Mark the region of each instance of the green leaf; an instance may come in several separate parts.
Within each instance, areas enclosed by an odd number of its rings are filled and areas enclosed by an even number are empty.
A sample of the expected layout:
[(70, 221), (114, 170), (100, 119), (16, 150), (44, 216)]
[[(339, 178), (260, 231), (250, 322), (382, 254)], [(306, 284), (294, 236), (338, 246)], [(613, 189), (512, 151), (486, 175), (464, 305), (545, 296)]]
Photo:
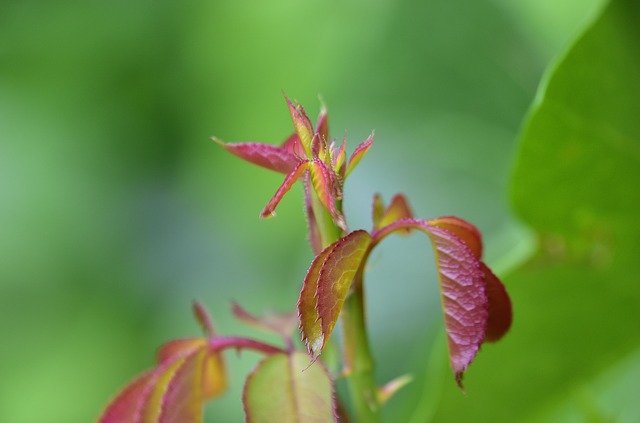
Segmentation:
[(325, 422), (336, 421), (333, 387), (329, 375), (319, 362), (311, 364), (309, 356), (299, 351), (290, 355), (284, 354), (275, 354), (262, 360), (248, 378), (244, 387), (243, 400), (247, 421), (251, 423), (272, 422), (292, 423), (307, 422)]
[[(540, 243), (536, 257), (512, 274), (507, 281), (518, 319), (505, 341), (475, 367), (468, 389), (473, 395), (463, 399), (449, 388), (435, 421), (472, 422), (482, 415), (493, 421), (552, 421), (546, 413), (561, 405), (580, 421), (587, 421), (590, 414), (618, 416), (619, 411), (596, 396), (588, 401), (596, 410), (585, 410), (582, 392), (593, 392), (595, 382), (640, 348), (640, 322), (638, 318), (640, 259), (640, 226), (638, 222), (640, 203), (640, 28), (640, 2), (620, 0), (612, 2), (547, 75), (523, 131), (512, 183), (512, 201), (519, 216), (537, 232)], [(638, 393), (638, 381), (632, 389)]]

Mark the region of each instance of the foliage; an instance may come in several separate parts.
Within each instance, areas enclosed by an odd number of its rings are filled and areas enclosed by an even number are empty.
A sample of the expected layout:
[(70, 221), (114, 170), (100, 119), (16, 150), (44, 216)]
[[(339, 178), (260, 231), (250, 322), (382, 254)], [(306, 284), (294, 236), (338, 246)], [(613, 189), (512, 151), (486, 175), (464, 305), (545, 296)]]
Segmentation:
[[(203, 402), (221, 392), (226, 382), (220, 354), (224, 348), (254, 349), (268, 354), (247, 379), (243, 396), (247, 421), (330, 421), (338, 418), (330, 375), (317, 360), (330, 337), (339, 317), (344, 314), (343, 372), (350, 384), (353, 417), (359, 421), (377, 421), (382, 404), (407, 381), (401, 378), (377, 389), (372, 379), (373, 365), (366, 336), (363, 276), (369, 254), (378, 243), (394, 232), (405, 234), (415, 229), (425, 232), (433, 244), (439, 275), (442, 301), (451, 363), (458, 385), (462, 388), (462, 376), (484, 341), (498, 341), (511, 325), (511, 303), (504, 286), (482, 261), (482, 243), (480, 233), (472, 224), (453, 216), (429, 220), (414, 219), (405, 196), (396, 195), (387, 208), (378, 194), (373, 203), (374, 230), (370, 233), (364, 230), (349, 231), (342, 207), (344, 181), (373, 144), (373, 134), (356, 147), (350, 158), (346, 160), (346, 138), (339, 147), (329, 137), (328, 114), (323, 105), (315, 130), (303, 107), (286, 98), (295, 132), (278, 147), (255, 142), (226, 144), (216, 138), (212, 139), (231, 153), (260, 166), (286, 174), (284, 181), (260, 214), (264, 218), (274, 216), (277, 205), (297, 180), (303, 180), (305, 189), (305, 201), (311, 247), (317, 255), (307, 272), (298, 303), (301, 333), (311, 358), (296, 352), (290, 338), (288, 319), (261, 321), (234, 304), (234, 314), (242, 321), (283, 334), (286, 350), (246, 338), (221, 338), (216, 335), (207, 313), (196, 303), (195, 312), (208, 338), (172, 341), (160, 349), (157, 368), (133, 381), (108, 406), (101, 419), (104, 423), (124, 421), (169, 423), (202, 420)], [(348, 300), (356, 309), (342, 308)]]

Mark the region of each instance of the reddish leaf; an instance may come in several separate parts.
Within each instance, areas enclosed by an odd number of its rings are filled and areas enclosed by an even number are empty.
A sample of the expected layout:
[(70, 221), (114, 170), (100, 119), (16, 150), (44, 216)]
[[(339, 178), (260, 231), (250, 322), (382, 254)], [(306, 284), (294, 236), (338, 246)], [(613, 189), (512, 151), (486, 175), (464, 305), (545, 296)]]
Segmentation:
[(315, 357), (319, 354), (324, 344), (324, 337), (317, 308), (317, 298), (316, 296), (320, 272), (327, 258), (337, 243), (337, 242), (328, 247), (316, 256), (308, 270), (304, 280), (298, 303), (298, 311), (302, 338), (306, 345), (310, 354)]
[[(362, 271), (361, 266), (368, 252), (372, 239), (368, 232), (361, 230), (357, 230), (340, 239), (332, 246), (331, 251), (322, 265), (318, 282), (317, 295), (317, 309), (321, 320), (322, 332), (324, 336), (322, 346), (326, 343), (335, 325), (345, 300), (357, 273)], [(319, 349), (316, 354), (320, 353)]]
[(461, 239), (471, 250), (477, 258), (481, 258), (483, 249), (482, 242), (482, 238), (479, 230), (474, 225), (469, 222), (454, 216), (445, 216), (429, 220), (429, 224), (435, 226), (445, 229)]
[(296, 132), (287, 138), (281, 145), (280, 148), (288, 152), (293, 154), (294, 156), (300, 160), (306, 160), (306, 155), (304, 149), (301, 144), (300, 140)]
[(246, 380), (243, 395), (243, 401), (247, 423), (271, 423), (332, 422), (336, 421), (336, 415), (332, 382), (327, 371), (319, 362), (309, 365), (309, 358), (305, 353), (297, 352), (292, 354), (275, 354), (262, 360)]
[(446, 229), (433, 225), (429, 221), (410, 219), (402, 219), (374, 233), (374, 242), (378, 242), (388, 234), (401, 229), (418, 229), (424, 231), (430, 238), (434, 248), (439, 277), (445, 324), (448, 340), (450, 361), (458, 384), (462, 386), (463, 373), (476, 355), (485, 337), (488, 319), (488, 302), (481, 262), (461, 239)]
[(156, 378), (153, 384), (153, 388), (148, 396), (144, 401), (144, 405), (142, 413), (142, 418), (141, 422), (148, 423), (157, 423), (161, 415), (165, 396), (172, 380), (178, 371), (185, 363), (188, 357), (181, 357), (162, 366), (155, 370), (157, 374)]
[(268, 313), (263, 316), (258, 317), (248, 312), (237, 303), (233, 303), (232, 307), (232, 311), (235, 317), (241, 321), (251, 326), (264, 330), (278, 334), (284, 338), (290, 338), (293, 331), (297, 324), (297, 315), (294, 313)]
[(252, 142), (232, 143), (225, 143), (214, 137), (211, 139), (231, 153), (245, 160), (268, 169), (287, 174), (293, 170), (300, 161), (291, 151), (280, 147), (268, 144)]
[[(373, 218), (374, 226), (374, 230), (384, 227), (398, 220), (403, 219), (412, 218), (413, 214), (407, 200), (403, 194), (396, 194), (392, 199), (388, 207), (384, 208), (384, 204), (380, 196), (376, 194), (374, 197), (374, 214)], [(406, 233), (410, 232), (406, 229)]]
[(151, 371), (145, 373), (133, 381), (118, 394), (107, 407), (104, 412), (99, 421), (101, 423), (137, 423), (140, 421), (145, 399), (147, 398), (157, 375)]
[[(485, 341), (494, 342), (500, 339), (507, 332), (510, 327), (512, 319), (512, 311), (511, 302), (504, 286), (500, 281), (485, 264), (481, 262), (481, 266), (483, 273), (488, 301), (489, 313)], [(482, 241), (480, 232), (474, 225), (462, 219), (452, 216), (448, 216), (429, 220), (429, 224), (448, 230), (463, 241), (471, 250), (479, 260), (482, 254)]]
[(203, 370), (207, 356), (207, 352), (204, 348), (188, 356), (172, 376), (162, 397), (161, 410), (158, 421), (158, 423), (186, 423), (184, 422), (197, 423), (202, 422), (203, 418), (203, 403), (204, 399), (203, 386)]
[(274, 215), (277, 206), (283, 197), (290, 189), (293, 185), (304, 173), (308, 168), (310, 162), (300, 162), (295, 169), (288, 174), (283, 182), (261, 213), (261, 217), (266, 218)]
[(372, 145), (374, 140), (374, 134), (372, 133), (368, 138), (356, 147), (349, 160), (346, 170), (345, 177), (349, 175), (351, 171), (355, 168), (360, 161), (368, 151)]
[(481, 268), (484, 274), (489, 311), (485, 341), (494, 342), (502, 338), (509, 329), (512, 321), (512, 308), (510, 299), (503, 284), (484, 263), (481, 263)]
[(303, 107), (299, 104), (293, 104), (289, 99), (285, 97), (291, 116), (295, 132), (296, 132), (303, 148), (306, 153), (307, 157), (311, 157), (312, 138), (314, 133), (312, 125)]

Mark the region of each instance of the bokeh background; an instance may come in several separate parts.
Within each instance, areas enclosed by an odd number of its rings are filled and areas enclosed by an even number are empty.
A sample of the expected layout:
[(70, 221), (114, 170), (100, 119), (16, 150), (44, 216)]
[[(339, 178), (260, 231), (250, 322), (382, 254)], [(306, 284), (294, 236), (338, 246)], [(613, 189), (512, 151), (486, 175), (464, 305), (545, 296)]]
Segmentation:
[[(319, 112), (318, 94), (328, 103), (332, 135), (339, 138), (346, 130), (351, 149), (375, 128), (376, 144), (347, 183), (345, 207), (351, 227), (370, 227), (370, 201), (373, 193), (407, 193), (418, 216), (458, 215), (476, 223), (486, 236), (488, 262), (505, 276), (535, 249), (530, 232), (511, 215), (507, 192), (517, 136), (545, 68), (598, 12), (601, 0), (469, 0), (291, 1), (95, 2), (73, 3), (5, 1), (0, 4), (0, 358), (0, 422), (85, 422), (94, 420), (112, 395), (131, 377), (152, 365), (155, 348), (165, 340), (199, 333), (190, 313), (190, 301), (197, 298), (210, 308), (220, 332), (262, 336), (232, 321), (228, 303), (235, 299), (251, 311), (293, 309), (311, 253), (307, 245), (300, 187), (285, 198), (275, 219), (259, 221), (258, 213), (282, 179), (280, 175), (240, 162), (207, 140), (213, 134), (227, 141), (254, 140), (278, 143), (292, 131), (281, 91), (303, 103), (312, 116)], [(407, 372), (417, 378), (385, 408), (385, 421), (465, 421), (466, 397), (456, 391), (447, 368), (436, 280), (430, 252), (424, 238), (392, 238), (375, 253), (367, 280), (370, 330), (381, 382)], [(207, 421), (243, 421), (240, 394), (244, 377), (259, 357), (250, 353), (228, 357), (231, 386), (226, 395), (207, 406)], [(485, 403), (474, 421), (510, 421), (499, 398)], [(483, 348), (478, 364), (500, 350), (500, 344)], [(467, 398), (485, 387), (475, 383), (471, 366)], [(520, 400), (533, 414), (551, 406)]]

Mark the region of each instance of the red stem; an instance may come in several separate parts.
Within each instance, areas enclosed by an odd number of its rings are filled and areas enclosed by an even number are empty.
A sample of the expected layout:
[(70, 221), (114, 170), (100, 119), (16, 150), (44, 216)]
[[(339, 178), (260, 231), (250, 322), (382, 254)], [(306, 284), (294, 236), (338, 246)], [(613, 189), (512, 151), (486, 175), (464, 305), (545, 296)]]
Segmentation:
[(212, 350), (222, 350), (232, 348), (239, 349), (249, 349), (267, 354), (286, 353), (288, 352), (281, 348), (252, 339), (239, 337), (215, 336), (209, 340), (209, 345)]

